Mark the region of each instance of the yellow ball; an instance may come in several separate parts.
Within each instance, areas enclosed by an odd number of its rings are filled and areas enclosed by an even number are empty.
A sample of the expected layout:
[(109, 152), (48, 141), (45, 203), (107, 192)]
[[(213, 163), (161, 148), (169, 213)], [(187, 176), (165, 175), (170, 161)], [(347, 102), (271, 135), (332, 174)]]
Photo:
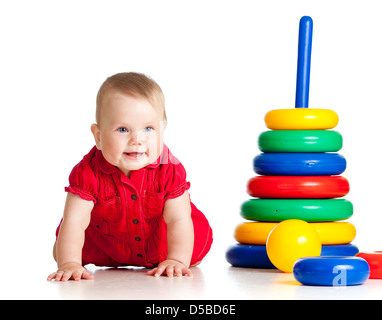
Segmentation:
[(321, 252), (321, 241), (315, 229), (308, 223), (301, 220), (292, 219), (290, 220), (285, 220), (272, 229), (267, 239), (266, 248), (268, 256), (273, 265), (281, 271), (290, 273), (293, 272), (293, 266), (297, 259), (309, 256), (320, 256)]

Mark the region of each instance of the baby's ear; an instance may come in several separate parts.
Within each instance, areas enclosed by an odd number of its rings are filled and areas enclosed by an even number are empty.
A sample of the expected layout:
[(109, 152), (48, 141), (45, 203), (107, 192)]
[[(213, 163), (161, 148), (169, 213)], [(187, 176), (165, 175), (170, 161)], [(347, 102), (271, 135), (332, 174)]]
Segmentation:
[(101, 146), (100, 131), (99, 126), (96, 124), (92, 124), (91, 127), (91, 131), (93, 134), (95, 141), (97, 149), (101, 150)]

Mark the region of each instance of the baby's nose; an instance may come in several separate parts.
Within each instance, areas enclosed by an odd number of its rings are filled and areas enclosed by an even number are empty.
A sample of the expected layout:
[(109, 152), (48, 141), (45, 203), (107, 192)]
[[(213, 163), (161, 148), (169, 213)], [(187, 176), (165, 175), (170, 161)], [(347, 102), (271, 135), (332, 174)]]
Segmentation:
[(129, 144), (131, 145), (135, 145), (140, 144), (142, 143), (144, 138), (142, 134), (136, 133), (132, 133), (129, 140)]

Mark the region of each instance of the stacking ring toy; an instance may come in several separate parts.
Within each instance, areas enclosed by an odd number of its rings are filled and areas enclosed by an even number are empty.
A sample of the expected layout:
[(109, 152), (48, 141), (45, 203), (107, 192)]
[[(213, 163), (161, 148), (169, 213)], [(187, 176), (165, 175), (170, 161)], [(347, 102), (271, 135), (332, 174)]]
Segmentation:
[(259, 148), (263, 152), (337, 152), (342, 148), (343, 142), (341, 134), (336, 131), (320, 130), (278, 130), (274, 131), (267, 131), (260, 134), (258, 141)]
[(265, 198), (316, 198), (336, 198), (345, 196), (349, 191), (349, 183), (347, 179), (341, 176), (257, 176), (249, 180), (247, 187), (248, 194), (254, 197)]
[(296, 280), (304, 285), (321, 286), (348, 286), (361, 285), (369, 278), (370, 270), (368, 263), (364, 259), (357, 257), (335, 257), (322, 256), (318, 257), (308, 257), (297, 260), (293, 268), (293, 273)]
[(322, 246), (321, 255), (322, 256), (354, 256), (359, 253), (359, 251), (358, 247), (352, 244), (344, 244), (340, 245), (326, 245)]
[(372, 252), (364, 253), (364, 252), (357, 254), (357, 256), (366, 260), (370, 268), (370, 279), (382, 279), (382, 251), (374, 251), (376, 252)]
[(346, 159), (342, 156), (336, 153), (263, 153), (255, 157), (254, 162), (254, 168), (255, 172), (261, 175), (278, 175), (282, 176), (289, 175), (338, 175), (345, 171), (346, 167)]
[(268, 112), (265, 117), (265, 121), (266, 125), (269, 129), (276, 130), (320, 130), (331, 129), (337, 126), (339, 119), (337, 113), (331, 110), (325, 109), (297, 108), (292, 109), (283, 109), (273, 110)]
[(269, 259), (266, 250), (266, 246), (262, 245), (246, 245), (238, 244), (233, 246), (232, 246), (227, 250), (226, 255), (226, 260), (232, 265), (238, 267), (263, 268), (270, 269), (275, 268)]
[(241, 216), (248, 220), (276, 222), (292, 219), (303, 220), (309, 222), (317, 222), (330, 221), (345, 220), (351, 217), (353, 213), (353, 206), (350, 201), (343, 199), (251, 199), (251, 200), (244, 202), (241, 207)]
[[(330, 245), (347, 244), (354, 240), (356, 233), (355, 226), (347, 222), (320, 222), (318, 223), (311, 223), (312, 226), (318, 233), (322, 245)], [(276, 222), (245, 222), (238, 225), (235, 230), (234, 237), (239, 243), (246, 244), (265, 245), (269, 234), (278, 223)]]

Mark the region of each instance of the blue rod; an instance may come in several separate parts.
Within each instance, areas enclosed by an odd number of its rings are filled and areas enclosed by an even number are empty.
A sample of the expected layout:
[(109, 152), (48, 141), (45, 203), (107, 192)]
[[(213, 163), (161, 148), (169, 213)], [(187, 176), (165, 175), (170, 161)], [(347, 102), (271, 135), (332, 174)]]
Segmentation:
[(308, 108), (309, 100), (310, 69), (311, 61), (312, 36), (313, 28), (313, 22), (312, 18), (308, 16), (305, 16), (300, 19), (299, 30), (298, 53), (297, 72), (296, 91), (296, 95), (295, 108)]

